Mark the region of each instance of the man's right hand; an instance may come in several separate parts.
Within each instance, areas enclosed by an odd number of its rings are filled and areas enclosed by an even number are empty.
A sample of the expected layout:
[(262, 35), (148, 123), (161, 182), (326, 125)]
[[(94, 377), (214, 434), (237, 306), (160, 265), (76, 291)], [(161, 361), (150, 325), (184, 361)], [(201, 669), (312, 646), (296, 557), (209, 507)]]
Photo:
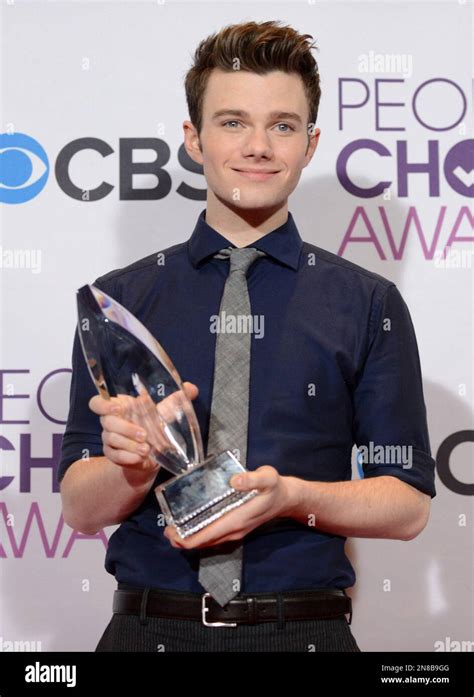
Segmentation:
[[(132, 421), (131, 417), (133, 410), (135, 397), (123, 395), (107, 399), (97, 395), (90, 399), (89, 404), (90, 409), (99, 416), (103, 428), (102, 437), (104, 456), (119, 466), (136, 470), (158, 470), (159, 466), (149, 457), (150, 447), (147, 441), (148, 435), (145, 429)], [(196, 398), (199, 390), (196, 385), (184, 381), (183, 386), (187, 396), (192, 400)], [(173, 399), (173, 394), (160, 402), (160, 413), (164, 411), (167, 399)]]

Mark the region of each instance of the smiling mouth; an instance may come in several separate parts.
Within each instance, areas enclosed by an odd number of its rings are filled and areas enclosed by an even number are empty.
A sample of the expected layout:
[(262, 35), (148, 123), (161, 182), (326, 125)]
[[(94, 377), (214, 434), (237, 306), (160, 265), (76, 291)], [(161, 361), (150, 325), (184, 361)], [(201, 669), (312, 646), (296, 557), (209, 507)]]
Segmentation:
[(234, 171), (243, 176), (251, 180), (256, 181), (266, 181), (274, 176), (280, 172), (276, 171), (249, 171), (234, 169)]

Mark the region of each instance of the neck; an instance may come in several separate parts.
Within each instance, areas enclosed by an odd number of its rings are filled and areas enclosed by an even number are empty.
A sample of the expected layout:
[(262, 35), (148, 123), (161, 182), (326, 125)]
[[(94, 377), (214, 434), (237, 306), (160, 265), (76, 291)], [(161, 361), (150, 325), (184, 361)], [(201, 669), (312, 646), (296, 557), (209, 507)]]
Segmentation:
[(208, 196), (205, 217), (206, 223), (237, 247), (244, 247), (254, 242), (284, 224), (288, 217), (288, 199), (274, 207), (266, 209), (240, 209), (218, 199), (213, 193), (209, 191)]

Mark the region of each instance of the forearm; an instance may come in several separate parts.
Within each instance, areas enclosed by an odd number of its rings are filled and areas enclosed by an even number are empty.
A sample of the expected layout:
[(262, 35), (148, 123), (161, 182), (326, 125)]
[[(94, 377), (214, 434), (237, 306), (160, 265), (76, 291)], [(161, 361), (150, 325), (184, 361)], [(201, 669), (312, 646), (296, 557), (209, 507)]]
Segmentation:
[(94, 534), (104, 527), (117, 524), (129, 516), (140, 504), (147, 494), (157, 474), (157, 470), (141, 471), (116, 465), (105, 457), (94, 457), (75, 461), (68, 469), (61, 483), (61, 495), (64, 521), (74, 529), (85, 534)]
[(368, 479), (339, 482), (310, 482), (293, 477), (288, 477), (290, 515), (297, 520), (326, 532), (348, 537), (384, 538), (406, 540), (412, 539), (425, 527), (429, 514), (430, 497), (392, 476), (381, 476)]

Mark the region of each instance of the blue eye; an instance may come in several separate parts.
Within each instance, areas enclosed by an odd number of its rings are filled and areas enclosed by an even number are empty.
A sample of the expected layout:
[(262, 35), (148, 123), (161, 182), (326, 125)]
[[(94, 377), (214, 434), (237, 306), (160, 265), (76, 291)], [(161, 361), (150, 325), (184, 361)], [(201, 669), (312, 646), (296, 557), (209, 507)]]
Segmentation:
[[(296, 130), (290, 124), (284, 123), (283, 122), (276, 125), (281, 126), (285, 126), (292, 131)], [(289, 132), (287, 131), (282, 131), (285, 132)]]
[(0, 134), (0, 202), (4, 203), (15, 204), (26, 202), (36, 196), (44, 187), (49, 175), (49, 161), (46, 153), (38, 142), (25, 134), (19, 133), (10, 134)]
[[(277, 126), (284, 126), (289, 130), (282, 131), (279, 129), (281, 133), (286, 133), (291, 131), (295, 131), (295, 128), (289, 124), (282, 122), (277, 124)], [(228, 126), (228, 124), (239, 124), (241, 123), (237, 120), (230, 120), (223, 122), (221, 125), (224, 127)], [(231, 130), (236, 130), (233, 128), (231, 128)]]

